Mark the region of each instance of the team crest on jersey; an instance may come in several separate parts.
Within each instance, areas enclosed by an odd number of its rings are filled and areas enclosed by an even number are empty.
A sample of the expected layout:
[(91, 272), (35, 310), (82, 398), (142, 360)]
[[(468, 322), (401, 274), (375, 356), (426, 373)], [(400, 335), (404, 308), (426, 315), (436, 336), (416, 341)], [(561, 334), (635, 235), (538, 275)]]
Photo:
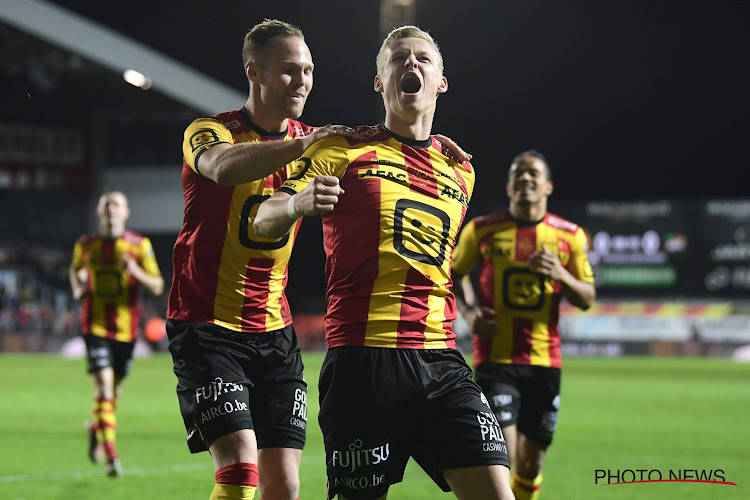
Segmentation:
[(410, 259), (430, 265), (440, 267), (446, 259), (448, 253), (447, 249), (450, 232), (450, 216), (439, 208), (413, 200), (403, 199), (396, 203), (394, 218), (394, 247), (398, 253)]
[(119, 296), (122, 291), (122, 284), (119, 272), (107, 269), (102, 269), (95, 272), (96, 287), (95, 292), (97, 296), (105, 298), (111, 298)]
[(216, 143), (222, 142), (218, 135), (214, 130), (208, 129), (201, 129), (192, 135), (189, 140), (190, 145), (193, 152)]
[(527, 239), (523, 239), (521, 240), (520, 240), (517, 246), (518, 246), (519, 253), (524, 255), (528, 255), (532, 253), (534, 249), (533, 243)]
[(530, 311), (540, 310), (544, 305), (544, 277), (537, 273), (532, 272), (527, 268), (520, 267), (506, 269), (503, 275), (503, 300), (505, 305), (510, 309)]

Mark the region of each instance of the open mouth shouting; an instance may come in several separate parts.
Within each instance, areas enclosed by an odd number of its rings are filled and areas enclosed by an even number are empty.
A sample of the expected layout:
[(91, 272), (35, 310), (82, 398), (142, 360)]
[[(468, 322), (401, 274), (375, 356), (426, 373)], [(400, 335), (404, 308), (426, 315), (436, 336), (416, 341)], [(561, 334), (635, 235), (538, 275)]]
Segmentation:
[(401, 82), (401, 90), (406, 94), (412, 95), (417, 94), (421, 90), (422, 84), (420, 80), (416, 75), (412, 74), (408, 74), (404, 76)]

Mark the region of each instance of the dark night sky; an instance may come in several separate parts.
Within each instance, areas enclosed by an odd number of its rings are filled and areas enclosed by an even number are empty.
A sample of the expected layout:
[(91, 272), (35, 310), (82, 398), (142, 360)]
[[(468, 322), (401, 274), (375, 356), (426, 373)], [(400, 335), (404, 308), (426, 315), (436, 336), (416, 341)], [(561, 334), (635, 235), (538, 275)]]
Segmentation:
[[(453, 137), (472, 153), (479, 177), (474, 199), (480, 207), (504, 202), (503, 184), (508, 165), (515, 154), (533, 146), (548, 155), (556, 181), (556, 199), (570, 200), (748, 196), (746, 145), (750, 137), (750, 63), (750, 2), (738, 0), (682, 1), (633, 0), (628, 2), (492, 1), (418, 0), (416, 24), (432, 33), (442, 48), (450, 91), (440, 98), (433, 130)], [(245, 31), (265, 17), (276, 17), (296, 24), (304, 30), (316, 64), (314, 89), (302, 120), (315, 126), (327, 123), (370, 124), (382, 119), (380, 96), (372, 91), (375, 56), (380, 44), (378, 0), (256, 2), (242, 1), (168, 3), (56, 0), (60, 4), (131, 37), (244, 92), (247, 88), (241, 60), (241, 46)]]

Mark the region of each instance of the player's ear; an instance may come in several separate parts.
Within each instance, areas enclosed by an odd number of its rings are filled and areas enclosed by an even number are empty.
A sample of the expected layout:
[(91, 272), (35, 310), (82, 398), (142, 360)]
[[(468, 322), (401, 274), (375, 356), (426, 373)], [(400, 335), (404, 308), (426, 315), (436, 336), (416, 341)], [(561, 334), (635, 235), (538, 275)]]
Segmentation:
[(446, 77), (442, 77), (439, 85), (437, 91), (438, 94), (441, 94), (447, 92), (448, 88), (448, 82)]
[(552, 181), (549, 181), (545, 189), (545, 194), (549, 197), (552, 193), (554, 189), (554, 185)]
[(383, 93), (383, 86), (382, 81), (379, 76), (380, 75), (376, 75), (374, 81), (374, 90), (379, 93)]
[(254, 83), (257, 83), (259, 79), (259, 69), (257, 64), (253, 61), (248, 61), (245, 66), (245, 72), (248, 80)]

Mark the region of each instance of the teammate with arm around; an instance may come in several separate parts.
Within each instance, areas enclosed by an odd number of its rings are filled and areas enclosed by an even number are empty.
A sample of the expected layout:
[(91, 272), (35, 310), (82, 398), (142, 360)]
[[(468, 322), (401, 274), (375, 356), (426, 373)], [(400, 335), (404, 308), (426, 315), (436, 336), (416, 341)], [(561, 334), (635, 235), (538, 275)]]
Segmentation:
[(250, 499), (259, 488), (263, 500), (294, 500), (299, 494), (299, 465), (306, 434), (306, 385), (301, 357), (284, 289), (287, 281), (287, 268), (297, 229), (283, 238), (269, 239), (256, 236), (251, 224), (258, 205), (287, 179), (290, 169), (287, 164), (300, 156), (315, 141), (337, 134), (352, 134), (347, 127), (331, 125), (316, 129), (298, 121), (313, 85), (313, 60), (301, 30), (287, 22), (267, 19), (250, 29), (243, 43), (244, 68), (249, 84), (249, 97), (242, 108), (192, 122), (184, 133), (182, 181), (185, 203), (184, 223), (173, 250), (174, 275), (167, 311), (167, 331), (177, 380), (177, 394), (191, 453), (209, 450), (216, 472), (212, 499)]
[[(509, 210), (474, 218), (463, 229), (453, 255), (453, 280), (462, 285), (455, 288), (458, 308), (473, 332), (475, 378), (488, 398), (505, 436), (513, 469), (512, 487), (517, 499), (538, 499), (542, 479), (542, 468), (546, 451), (551, 442), (557, 423), (560, 399), (561, 362), (558, 326), (559, 304), (562, 297), (578, 308), (586, 310), (594, 303), (595, 295), (593, 274), (587, 255), (586, 235), (580, 227), (547, 211), (547, 201), (553, 189), (549, 166), (542, 153), (532, 150), (520, 154), (513, 161), (508, 174), (506, 189), (510, 202)], [(475, 292), (471, 281), (463, 278), (479, 264), (479, 289)], [(478, 296), (477, 304), (468, 298)]]

